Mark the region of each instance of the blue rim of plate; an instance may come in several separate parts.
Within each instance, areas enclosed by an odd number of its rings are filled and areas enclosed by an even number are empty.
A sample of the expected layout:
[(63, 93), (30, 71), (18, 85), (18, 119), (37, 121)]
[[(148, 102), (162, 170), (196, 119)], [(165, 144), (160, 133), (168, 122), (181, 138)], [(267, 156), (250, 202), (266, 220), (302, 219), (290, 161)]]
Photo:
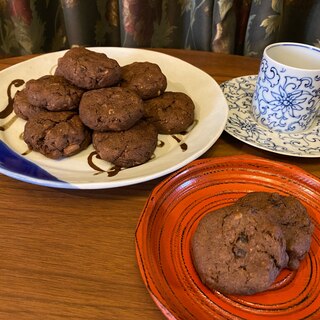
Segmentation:
[(60, 180), (39, 166), (35, 164), (23, 157), (12, 151), (4, 142), (0, 140), (0, 172), (15, 179), (36, 184), (40, 184), (48, 186), (54, 186), (59, 185), (65, 188), (69, 188), (69, 184), (67, 182)]
[(250, 75), (235, 78), (220, 84), (220, 86), (226, 98), (229, 110), (225, 131), (237, 139), (250, 145), (261, 149), (280, 154), (298, 157), (304, 157), (313, 158), (320, 157), (320, 115), (316, 118), (311, 128), (305, 131), (297, 133), (285, 133), (272, 131), (258, 123), (254, 118), (250, 110), (252, 98), (257, 78), (257, 75)]

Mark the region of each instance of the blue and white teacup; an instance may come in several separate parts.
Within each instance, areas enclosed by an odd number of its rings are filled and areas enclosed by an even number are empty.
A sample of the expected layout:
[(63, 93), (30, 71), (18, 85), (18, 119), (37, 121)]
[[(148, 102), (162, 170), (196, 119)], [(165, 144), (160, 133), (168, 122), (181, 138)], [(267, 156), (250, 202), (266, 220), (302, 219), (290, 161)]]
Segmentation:
[(308, 130), (312, 124), (314, 120), (319, 113), (320, 105), (320, 49), (312, 46), (299, 43), (283, 42), (269, 45), (265, 48), (261, 62), (255, 90), (252, 102), (252, 111), (255, 118), (258, 122), (272, 130), (291, 133)]

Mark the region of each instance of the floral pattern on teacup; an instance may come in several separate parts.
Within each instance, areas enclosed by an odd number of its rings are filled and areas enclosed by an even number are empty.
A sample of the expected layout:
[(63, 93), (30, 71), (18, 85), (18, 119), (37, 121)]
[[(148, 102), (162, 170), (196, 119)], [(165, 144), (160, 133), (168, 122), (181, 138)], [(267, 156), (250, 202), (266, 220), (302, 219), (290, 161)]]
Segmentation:
[[(317, 102), (320, 96), (319, 91), (315, 85), (319, 80), (319, 76), (313, 77), (300, 77), (286, 75), (287, 70), (284, 67), (279, 70), (268, 63), (267, 59), (262, 59), (260, 70), (253, 98), (253, 102), (254, 106), (253, 111), (255, 118), (270, 129), (275, 130), (291, 132), (298, 130), (302, 131), (308, 128), (316, 116), (317, 110)], [(307, 107), (301, 106), (307, 101)]]

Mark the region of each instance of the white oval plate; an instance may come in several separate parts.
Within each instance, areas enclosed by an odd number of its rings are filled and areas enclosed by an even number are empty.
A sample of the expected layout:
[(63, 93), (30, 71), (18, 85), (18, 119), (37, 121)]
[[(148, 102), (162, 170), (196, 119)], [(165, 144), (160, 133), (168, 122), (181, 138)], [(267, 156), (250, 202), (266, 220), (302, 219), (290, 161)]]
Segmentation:
[(195, 126), (183, 135), (159, 135), (159, 144), (151, 160), (142, 165), (118, 171), (110, 163), (97, 159), (93, 152), (92, 146), (78, 154), (72, 157), (59, 160), (52, 160), (36, 152), (30, 152), (21, 137), (25, 121), (15, 117), (13, 112), (6, 116), (4, 114), (9, 102), (17, 90), (21, 90), (23, 86), (10, 85), (14, 80), (19, 79), (26, 81), (37, 78), (47, 74), (53, 74), (58, 60), (66, 51), (56, 52), (42, 55), (10, 67), (0, 72), (1, 79), (0, 90), (0, 172), (10, 177), (30, 183), (53, 187), (71, 189), (75, 188), (88, 189), (111, 188), (134, 184), (157, 178), (175, 171), (200, 156), (212, 146), (224, 130), (228, 114), (228, 107), (224, 96), (220, 87), (213, 78), (206, 73), (190, 64), (174, 57), (161, 53), (143, 49), (101, 47), (88, 49), (106, 54), (111, 58), (116, 59), (121, 66), (137, 61), (148, 61), (158, 64), (168, 80), (167, 91), (179, 91), (188, 94), (195, 103)]

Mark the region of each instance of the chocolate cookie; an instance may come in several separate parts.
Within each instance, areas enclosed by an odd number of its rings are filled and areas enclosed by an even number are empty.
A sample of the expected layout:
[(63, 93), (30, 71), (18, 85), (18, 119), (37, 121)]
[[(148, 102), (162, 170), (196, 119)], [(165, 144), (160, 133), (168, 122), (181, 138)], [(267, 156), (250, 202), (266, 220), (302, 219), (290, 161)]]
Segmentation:
[(134, 91), (143, 99), (149, 99), (158, 96), (164, 92), (167, 86), (167, 81), (166, 77), (162, 72), (158, 65), (150, 62), (136, 62), (126, 65), (121, 68), (122, 72), (122, 77), (121, 86), (129, 88)]
[(91, 142), (91, 134), (88, 128), (84, 126), (79, 117), (75, 112), (69, 112), (47, 112), (38, 114), (26, 122), (24, 133), (24, 140), (30, 149), (38, 152), (50, 158), (55, 159), (71, 156), (86, 148)]
[(193, 102), (191, 98), (184, 93), (180, 92), (166, 92), (158, 97), (145, 101), (144, 102), (144, 117), (155, 125), (159, 133), (170, 134), (179, 133), (186, 130), (194, 121), (194, 111), (195, 107)]
[(101, 159), (108, 161), (120, 167), (133, 167), (147, 162), (152, 156), (157, 144), (157, 132), (153, 125), (143, 120), (141, 120), (128, 130), (117, 132), (99, 132), (95, 131), (93, 134), (93, 145)]
[(205, 215), (200, 221), (192, 238), (191, 246), (191, 250), (193, 262), (202, 282), (209, 288), (227, 294), (249, 295), (266, 290), (273, 283), (280, 272), (287, 264), (288, 258), (284, 236), (280, 227), (272, 222), (263, 215), (247, 207), (235, 206), (228, 206)]
[(237, 205), (249, 207), (255, 210), (263, 211), (271, 220), (280, 225), (284, 234), (286, 241), (286, 250), (289, 256), (288, 268), (293, 270), (298, 269), (300, 262), (305, 256), (310, 249), (312, 232), (313, 232), (313, 225), (309, 217), (306, 209), (299, 200), (292, 196), (283, 196), (277, 193), (259, 192), (253, 192), (238, 200)]
[(119, 87), (114, 87), (110, 88), (106, 88), (88, 91), (83, 96), (80, 103), (79, 112), (80, 117), (84, 124), (93, 130), (102, 131), (117, 131), (126, 130), (133, 126), (136, 122), (142, 118), (143, 114), (143, 106), (141, 98), (131, 90)]
[(78, 108), (81, 97), (83, 93), (83, 90), (75, 86), (70, 83), (64, 78), (60, 76), (47, 75), (38, 79), (34, 79), (27, 81), (26, 86), (26, 93), (29, 103), (35, 106), (44, 108), (50, 111), (67, 111), (74, 110)]
[(25, 89), (20, 90), (22, 91), (17, 91), (14, 97), (13, 108), (14, 111), (17, 116), (25, 120), (27, 120), (31, 118), (40, 112), (44, 112), (47, 110), (46, 109), (39, 107), (33, 105), (29, 103), (26, 93)]
[(68, 80), (75, 85), (81, 88), (88, 89), (94, 89), (108, 87), (115, 85), (121, 80), (121, 68), (116, 60), (110, 58), (105, 54), (92, 51), (82, 47), (74, 47), (67, 51), (64, 56), (58, 59), (58, 65), (55, 74), (64, 76)]

